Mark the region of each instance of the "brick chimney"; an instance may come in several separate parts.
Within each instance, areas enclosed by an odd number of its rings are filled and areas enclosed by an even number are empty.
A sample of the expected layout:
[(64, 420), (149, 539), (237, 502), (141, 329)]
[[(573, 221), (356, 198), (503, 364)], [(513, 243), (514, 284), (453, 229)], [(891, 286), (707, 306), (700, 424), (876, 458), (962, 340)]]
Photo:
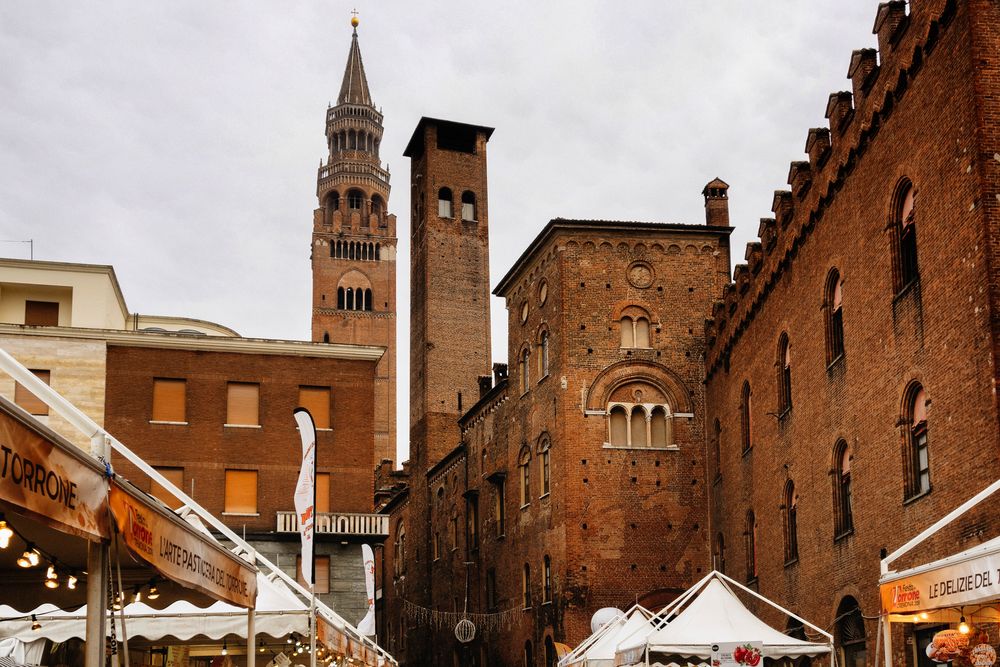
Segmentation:
[(728, 184), (717, 177), (704, 187), (702, 193), (705, 199), (706, 224), (710, 226), (726, 227), (730, 226), (728, 203)]

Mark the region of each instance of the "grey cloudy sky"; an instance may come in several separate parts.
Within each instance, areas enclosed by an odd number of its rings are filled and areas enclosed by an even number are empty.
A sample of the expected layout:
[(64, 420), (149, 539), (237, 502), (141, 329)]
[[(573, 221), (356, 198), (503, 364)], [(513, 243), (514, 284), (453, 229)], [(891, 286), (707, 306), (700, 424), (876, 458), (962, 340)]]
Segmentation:
[[(36, 259), (113, 264), (132, 312), (198, 317), (227, 324), (246, 336), (305, 339), (310, 335), (310, 239), (316, 167), (325, 152), (324, 113), (339, 89), (350, 38), (350, 9), (359, 9), (362, 53), (375, 104), (383, 109), (386, 127), (381, 152), (394, 176), (389, 210), (398, 214), (401, 258), (408, 257), (408, 163), (401, 151), (422, 114), (497, 127), (489, 148), (492, 280), (494, 284), (551, 217), (570, 217), (701, 223), (704, 217), (700, 188), (717, 174), (730, 184), (735, 260), (763, 217), (769, 217), (773, 190), (784, 187), (789, 161), (801, 159), (808, 127), (823, 126), (827, 94), (851, 87), (845, 77), (851, 49), (876, 46), (871, 32), (877, 1), (732, 0), (425, 2), (397, 0), (233, 0), (107, 1), (5, 0), (0, 6), (0, 240), (34, 239)], [(408, 263), (399, 264), (400, 434), (405, 441), (408, 322)], [(503, 304), (493, 300), (494, 360), (507, 357)], [(3, 243), (0, 256), (27, 257), (24, 245)]]

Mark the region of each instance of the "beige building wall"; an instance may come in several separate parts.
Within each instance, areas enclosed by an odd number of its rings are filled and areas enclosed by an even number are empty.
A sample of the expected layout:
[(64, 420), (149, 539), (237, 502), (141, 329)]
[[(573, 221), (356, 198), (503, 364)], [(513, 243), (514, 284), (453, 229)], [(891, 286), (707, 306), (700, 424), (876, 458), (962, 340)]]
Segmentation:
[(86, 328), (111, 329), (126, 329), (128, 322), (128, 311), (112, 267), (108, 266), (23, 260), (1, 259), (0, 264), (0, 322), (12, 324), (24, 324), (25, 300), (55, 301), (60, 303), (59, 325)]
[[(47, 336), (32, 336), (21, 333), (0, 332), (0, 346), (30, 370), (50, 370), (50, 386), (99, 424), (103, 426), (104, 418), (106, 371), (106, 343), (102, 340), (79, 339)], [(87, 437), (58, 415), (38, 416), (40, 421), (83, 449), (89, 449), (90, 443)], [(0, 394), (9, 400), (14, 401), (15, 381), (9, 376), (0, 372)]]

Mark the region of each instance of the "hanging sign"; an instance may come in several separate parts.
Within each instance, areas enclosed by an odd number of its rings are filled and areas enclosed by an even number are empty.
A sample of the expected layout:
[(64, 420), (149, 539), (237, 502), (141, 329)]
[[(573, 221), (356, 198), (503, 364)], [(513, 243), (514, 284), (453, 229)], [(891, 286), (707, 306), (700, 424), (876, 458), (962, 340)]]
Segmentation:
[(1000, 598), (1000, 553), (993, 552), (964, 561), (882, 583), (880, 589), (883, 612), (904, 613), (948, 607), (959, 607), (987, 599)]
[(7, 405), (0, 405), (0, 499), (22, 509), (54, 529), (94, 540), (107, 539), (110, 535), (110, 525), (106, 515), (107, 483), (96, 461), (87, 461), (91, 457), (68, 443), (63, 444), (33, 429), (22, 419), (14, 416)]
[(160, 514), (157, 510), (127, 493), (117, 483), (111, 486), (110, 499), (112, 512), (123, 539), (133, 553), (147, 562), (166, 577), (183, 585), (203, 592), (217, 600), (227, 601), (246, 608), (254, 608), (257, 590), (256, 571), (251, 566), (217, 545), (208, 541), (211, 537), (198, 534), (193, 529)]
[(763, 642), (742, 642), (738, 643), (728, 642), (720, 642), (712, 644), (711, 659), (711, 667), (756, 667), (762, 663)]
[(982, 643), (973, 647), (970, 652), (970, 660), (975, 667), (992, 667), (996, 661), (996, 651), (993, 646), (987, 643)]

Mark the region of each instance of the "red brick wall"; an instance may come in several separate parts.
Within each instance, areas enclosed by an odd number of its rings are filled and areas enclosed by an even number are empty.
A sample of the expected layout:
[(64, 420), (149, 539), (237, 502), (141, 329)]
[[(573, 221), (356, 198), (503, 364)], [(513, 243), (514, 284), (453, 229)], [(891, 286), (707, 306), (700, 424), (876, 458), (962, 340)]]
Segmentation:
[[(793, 219), (786, 229), (779, 225), (775, 245), (748, 250), (750, 269), (737, 268), (737, 289), (728, 290), (709, 327), (707, 424), (718, 418), (722, 427), (721, 477), (712, 484), (712, 532), (726, 537), (726, 573), (745, 580), (744, 516), (752, 508), (758, 521), (759, 591), (823, 627), (830, 625), (845, 594), (857, 598), (866, 617), (877, 615), (880, 549), (894, 550), (996, 478), (1000, 465), (996, 395), (996, 244), (1000, 220), (997, 215), (996, 116), (998, 33), (997, 4), (960, 2), (950, 18), (945, 2), (920, 2), (882, 55), (881, 67), (868, 93), (855, 101), (853, 115), (843, 130), (833, 128), (832, 151), (824, 164), (812, 164), (809, 188), (795, 188)], [(920, 381), (927, 392), (931, 493), (904, 503), (901, 417), (904, 391), (910, 381)], [(889, 229), (894, 189), (904, 175), (914, 183), (920, 280), (902, 295), (894, 296)], [(894, 567), (924, 562), (964, 549), (1000, 532), (993, 503), (964, 517)], [(841, 437), (853, 448), (854, 533), (835, 540), (833, 517), (833, 449)], [(828, 368), (824, 336), (823, 289), (829, 270), (836, 266), (843, 278), (845, 356)], [(789, 478), (798, 489), (798, 561), (785, 565), (781, 491)], [(779, 418), (775, 352), (782, 331), (789, 334), (792, 360), (792, 410)], [(740, 390), (745, 379), (752, 385), (753, 448), (743, 455), (740, 443)], [(869, 665), (874, 660), (876, 623), (867, 621)], [(899, 631), (893, 664), (903, 664), (907, 647)], [(765, 612), (776, 627), (784, 626), (785, 618)]]
[[(275, 529), (275, 512), (293, 510), (292, 496), (301, 458), (301, 444), (291, 412), (297, 406), (299, 385), (330, 386), (332, 398), (331, 416), (332, 430), (317, 433), (318, 471), (331, 473), (331, 511), (370, 512), (373, 486), (372, 450), (373, 446), (372, 407), (374, 362), (280, 355), (248, 354), (108, 346), (105, 427), (152, 466), (184, 466), (186, 491), (194, 479), (194, 499), (219, 517), (223, 513), (226, 468), (258, 470), (258, 517), (222, 517), (235, 529), (266, 533)], [(152, 388), (154, 377), (186, 378), (187, 425), (151, 424)], [(225, 427), (228, 381), (260, 382), (260, 429)], [(115, 456), (114, 467), (146, 490), (150, 481), (132, 466)]]

